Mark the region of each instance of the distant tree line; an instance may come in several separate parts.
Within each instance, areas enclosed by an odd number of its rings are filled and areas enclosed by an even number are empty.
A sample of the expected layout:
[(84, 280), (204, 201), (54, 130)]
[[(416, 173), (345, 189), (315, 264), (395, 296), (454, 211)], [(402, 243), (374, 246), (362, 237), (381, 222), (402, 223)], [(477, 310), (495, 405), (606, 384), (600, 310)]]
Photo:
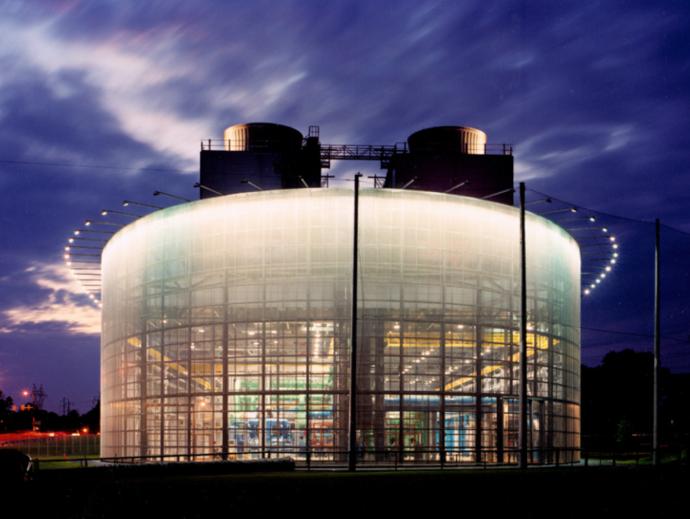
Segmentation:
[[(581, 396), (582, 406), (582, 441), (584, 449), (629, 450), (647, 450), (651, 447), (653, 388), (653, 357), (651, 353), (639, 352), (627, 349), (622, 351), (609, 352), (598, 367), (582, 366)], [(686, 447), (690, 441), (690, 373), (672, 373), (666, 369), (662, 369), (660, 379), (660, 441), (662, 447)]]
[(15, 406), (12, 398), (6, 395), (0, 389), (0, 433), (37, 430), (44, 432), (53, 432), (62, 431), (69, 432), (82, 431), (85, 427), (91, 433), (99, 432), (100, 420), (100, 401), (96, 402), (90, 410), (81, 415), (76, 409), (61, 415), (30, 404)]

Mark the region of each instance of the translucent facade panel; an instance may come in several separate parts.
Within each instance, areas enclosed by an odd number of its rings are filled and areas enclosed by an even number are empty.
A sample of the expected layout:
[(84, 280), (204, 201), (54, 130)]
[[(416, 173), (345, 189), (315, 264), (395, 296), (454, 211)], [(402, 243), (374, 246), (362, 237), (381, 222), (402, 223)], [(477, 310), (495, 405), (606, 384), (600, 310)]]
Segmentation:
[[(347, 459), (351, 325), (353, 194), (342, 189), (298, 189), (238, 194), (179, 205), (150, 214), (120, 230), (111, 240), (103, 253), (102, 416), (102, 456), (109, 457), (204, 459), (254, 459), (287, 456), (310, 463), (341, 463)], [(516, 461), (519, 381), (519, 296), (518, 211), (513, 207), (459, 196), (399, 190), (364, 190), (360, 198), (358, 306), (357, 425), (358, 457), (362, 463), (507, 463)], [(579, 250), (572, 237), (553, 223), (527, 214), (528, 383), (531, 460), (537, 463), (576, 459), (579, 442)]]

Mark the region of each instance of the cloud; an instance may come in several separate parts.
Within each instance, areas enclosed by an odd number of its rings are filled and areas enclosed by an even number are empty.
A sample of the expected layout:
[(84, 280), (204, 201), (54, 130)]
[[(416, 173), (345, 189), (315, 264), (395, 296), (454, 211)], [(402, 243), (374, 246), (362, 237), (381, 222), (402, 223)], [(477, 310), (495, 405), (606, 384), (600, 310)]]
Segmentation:
[[(150, 195), (154, 190), (164, 189), (190, 197), (194, 195), (189, 176), (176, 173), (182, 170), (178, 161), (133, 138), (119, 124), (102, 102), (101, 91), (88, 83), (82, 70), (67, 70), (51, 75), (27, 64), (0, 58), (0, 67), (7, 73), (0, 76), (0, 125), (7, 130), (0, 137), (0, 185), (2, 196), (0, 207), (0, 224), (4, 230), (0, 236), (0, 272), (4, 274), (17, 271), (38, 258), (49, 263), (58, 259), (64, 245), (64, 238), (87, 219), (99, 218), (100, 209), (117, 207), (123, 199)], [(0, 296), (0, 308), (7, 306), (4, 300), (25, 294), (25, 288), (17, 286)]]
[(74, 42), (56, 37), (53, 30), (53, 23), (26, 25), (0, 22), (0, 29), (11, 44), (4, 47), (4, 54), (13, 57), (20, 57), (23, 62), (38, 69), (49, 77), (53, 89), (60, 96), (69, 97), (73, 92), (69, 84), (60, 79), (66, 71), (80, 71), (83, 75), (83, 81), (101, 92), (104, 106), (116, 119), (119, 126), (134, 139), (147, 144), (161, 153), (173, 154), (191, 167), (190, 144), (196, 142), (207, 133), (207, 128), (203, 121), (190, 117), (179, 117), (156, 101), (155, 91), (158, 86), (191, 75), (193, 71), (193, 63), (169, 63), (172, 57), (163, 38), (158, 45), (149, 47), (143, 52), (115, 38), (108, 38), (86, 45), (82, 42)]
[[(661, 9), (639, 3), (613, 13), (589, 6), (555, 7), (547, 3), (506, 2), (501, 9), (487, 9), (479, 3), (431, 1), (423, 3), (349, 3), (255, 2), (248, 4), (217, 5), (170, 2), (149, 9), (137, 3), (99, 4), (68, 3), (14, 13), (2, 27), (14, 43), (10, 51), (46, 74), (58, 92), (70, 92), (58, 80), (65, 70), (84, 71), (84, 81), (102, 93), (103, 105), (128, 135), (162, 153), (174, 153), (186, 165), (195, 166), (197, 140), (219, 134), (227, 124), (268, 119), (302, 128), (320, 122), (325, 142), (397, 142), (421, 127), (442, 124), (464, 124), (486, 128), (492, 141), (516, 143), (519, 177), (535, 182), (569, 176), (588, 157), (626, 150), (615, 157), (625, 165), (637, 163), (641, 156), (659, 155), (688, 133), (671, 127), (645, 135), (646, 146), (632, 149), (639, 122), (662, 119), (670, 106), (688, 99), (682, 88), (669, 95), (674, 76), (682, 76), (684, 68), (676, 66), (672, 73), (661, 58), (680, 64), (686, 44), (683, 7)], [(572, 127), (601, 127), (574, 146)], [(535, 135), (545, 132), (555, 137), (527, 145)], [(562, 153), (567, 147), (577, 162)]]
[(72, 335), (95, 335), (101, 332), (100, 311), (84, 297), (84, 292), (79, 283), (65, 266), (58, 264), (51, 264), (36, 262), (24, 270), (23, 274), (27, 277), (27, 284), (39, 289), (41, 296), (31, 303), (7, 308), (1, 311), (5, 322), (0, 327), (0, 333), (6, 334), (31, 330), (39, 327), (43, 330), (56, 329)]
[[(581, 205), (690, 227), (687, 168), (690, 132), (685, 114), (690, 103), (689, 3), (612, 2), (603, 10), (597, 4), (509, 1), (494, 7), (478, 1), (321, 2), (258, 0), (250, 2), (85, 2), (76, 0), (32, 3), (8, 0), (0, 3), (0, 29), (4, 39), (0, 54), (0, 160), (103, 165), (107, 168), (0, 165), (1, 284), (0, 309), (3, 351), (15, 344), (10, 372), (35, 369), (24, 362), (26, 351), (41, 351), (46, 340), (52, 345), (43, 359), (47, 381), (54, 363), (74, 347), (71, 368), (78, 371), (85, 345), (93, 345), (91, 363), (82, 370), (94, 374), (90, 394), (96, 388), (98, 313), (58, 264), (66, 236), (80, 223), (128, 197), (143, 201), (156, 189), (194, 198), (191, 177), (173, 172), (197, 170), (199, 138), (219, 137), (228, 124), (261, 120), (279, 122), (304, 130), (311, 124), (320, 124), (322, 142), (388, 144), (402, 141), (415, 130), (441, 124), (463, 124), (486, 129), (491, 143), (514, 143), (516, 176), (533, 188)], [(595, 327), (632, 326), (640, 313), (640, 287), (652, 286), (634, 274), (648, 271), (648, 265), (625, 263), (648, 249), (647, 235), (625, 237), (621, 279), (583, 307), (583, 322)], [(379, 163), (339, 162), (329, 172), (342, 179), (361, 169), (368, 174), (380, 173)], [(62, 376), (57, 387), (81, 377)], [(608, 346), (604, 343), (591, 357), (592, 363)], [(331, 185), (353, 185), (336, 179)]]

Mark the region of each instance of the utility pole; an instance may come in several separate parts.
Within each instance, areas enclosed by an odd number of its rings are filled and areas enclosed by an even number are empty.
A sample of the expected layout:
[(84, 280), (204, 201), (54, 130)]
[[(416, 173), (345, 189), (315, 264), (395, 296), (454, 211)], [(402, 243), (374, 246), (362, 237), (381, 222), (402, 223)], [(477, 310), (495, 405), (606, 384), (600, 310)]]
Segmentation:
[(659, 465), (659, 390), (661, 366), (660, 361), (660, 286), (660, 219), (655, 219), (655, 262), (654, 285), (654, 343), (653, 352), (654, 356), (653, 367), (653, 417), (652, 440), (652, 458), (654, 466)]
[(357, 296), (358, 274), (358, 231), (359, 209), (359, 186), (361, 175), (359, 172), (355, 175), (354, 198), (353, 248), (352, 277), (352, 304), (351, 327), (351, 350), (350, 373), (350, 395), (349, 418), (349, 445), (348, 470), (352, 471), (356, 471), (357, 455), (357, 401), (357, 319), (358, 307)]
[(32, 389), (31, 393), (32, 397), (32, 403), (34, 407), (38, 409), (42, 409), (45, 401), (46, 396), (47, 396), (45, 392), (42, 384), (38, 387), (34, 384), (32, 384)]
[(384, 176), (379, 176), (375, 174), (376, 175), (366, 177), (374, 180), (374, 188), (383, 188), (384, 186), (385, 179), (388, 177)]
[(520, 348), (519, 352), (520, 380), (520, 392), (519, 396), (520, 402), (519, 409), (520, 413), (519, 428), (519, 466), (522, 470), (527, 468), (528, 441), (528, 424), (527, 409), (528, 405), (527, 388), (527, 307), (526, 282), (526, 243), (525, 220), (525, 182), (520, 182), (519, 187), (520, 209)]

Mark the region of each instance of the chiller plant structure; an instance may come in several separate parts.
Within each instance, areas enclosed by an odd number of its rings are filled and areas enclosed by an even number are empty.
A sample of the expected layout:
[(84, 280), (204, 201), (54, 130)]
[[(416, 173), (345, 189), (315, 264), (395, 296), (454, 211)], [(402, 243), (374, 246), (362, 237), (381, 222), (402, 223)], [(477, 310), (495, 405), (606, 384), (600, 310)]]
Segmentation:
[[(349, 424), (355, 423), (356, 459), (361, 464), (514, 463), (518, 460), (520, 283), (519, 210), (512, 205), (513, 159), (510, 146), (488, 146), (484, 132), (465, 127), (437, 127), (414, 133), (403, 146), (322, 145), (315, 127), (305, 137), (290, 127), (265, 123), (230, 126), (222, 142), (203, 141), (201, 155), (200, 199), (153, 212), (120, 229), (107, 243), (102, 255), (102, 457), (148, 460), (256, 459), (289, 457), (308, 464), (345, 464), (350, 451)], [(527, 438), (530, 463), (574, 462), (580, 455), (580, 249), (570, 234), (553, 222), (528, 212), (526, 219), (527, 259)], [(321, 170), (337, 159), (378, 160), (386, 171), (375, 187), (360, 190), (357, 261), (356, 416), (350, 416), (353, 270), (353, 190), (326, 186)]]

